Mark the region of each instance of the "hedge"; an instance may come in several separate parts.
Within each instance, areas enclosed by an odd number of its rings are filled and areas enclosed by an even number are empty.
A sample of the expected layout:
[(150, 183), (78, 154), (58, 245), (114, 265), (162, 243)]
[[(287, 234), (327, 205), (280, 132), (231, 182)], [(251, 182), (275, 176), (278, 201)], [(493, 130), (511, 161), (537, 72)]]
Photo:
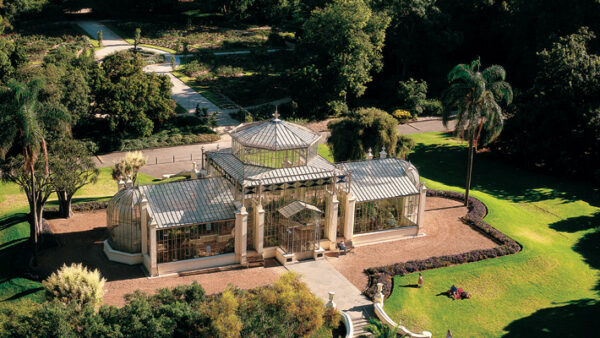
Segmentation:
[[(377, 283), (383, 283), (383, 291), (385, 298), (389, 297), (393, 288), (393, 277), (397, 275), (403, 276), (411, 273), (448, 266), (478, 261), (518, 253), (523, 247), (514, 240), (491, 226), (482, 219), (487, 213), (487, 209), (483, 203), (474, 197), (469, 196), (468, 203), (468, 213), (460, 219), (466, 224), (479, 231), (496, 242), (498, 246), (490, 249), (474, 250), (458, 254), (432, 257), (421, 260), (415, 260), (384, 266), (365, 269), (365, 272), (368, 276), (368, 285), (364, 293), (368, 297), (373, 299), (377, 291)], [(462, 201), (464, 200), (464, 194), (455, 192), (445, 191), (427, 190), (427, 196), (432, 197), (442, 197)]]

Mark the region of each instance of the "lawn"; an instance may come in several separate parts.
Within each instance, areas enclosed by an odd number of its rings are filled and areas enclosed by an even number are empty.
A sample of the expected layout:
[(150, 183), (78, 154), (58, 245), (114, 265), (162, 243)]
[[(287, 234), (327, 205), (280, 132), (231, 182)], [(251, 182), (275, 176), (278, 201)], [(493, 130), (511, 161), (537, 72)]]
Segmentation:
[[(395, 276), (393, 293), (385, 303), (385, 309), (392, 318), (414, 331), (427, 330), (440, 337), (450, 328), (456, 337), (477, 336), (559, 336), (588, 335), (592, 333), (593, 323), (600, 315), (598, 272), (600, 268), (600, 203), (597, 189), (583, 182), (575, 182), (519, 169), (484, 153), (475, 157), (472, 195), (484, 202), (490, 211), (484, 220), (518, 241), (524, 247), (521, 253), (510, 256), (424, 272), (425, 288), (417, 289), (402, 286), (416, 283), (416, 275)], [(417, 143), (416, 151), (408, 157), (417, 167), (429, 188), (463, 191), (466, 155), (465, 145), (441, 133), (427, 133), (412, 136)], [(454, 301), (438, 294), (448, 289), (453, 283), (472, 294), (472, 299)]]
[[(11, 257), (17, 252), (18, 246), (29, 238), (29, 224), (25, 219), (28, 209), (26, 198), (17, 185), (10, 183), (0, 183), (0, 301), (9, 301), (29, 298), (36, 301), (44, 300), (44, 294), (41, 288), (41, 283), (24, 278), (17, 277), (12, 274), (10, 268)], [(117, 184), (112, 180), (110, 168), (101, 168), (99, 178), (96, 184), (86, 186), (79, 191), (74, 199), (74, 203), (95, 200), (108, 200), (117, 190)], [(154, 177), (139, 173), (138, 180), (140, 184), (150, 184), (158, 182)], [(57, 205), (55, 197), (51, 197), (47, 206)]]

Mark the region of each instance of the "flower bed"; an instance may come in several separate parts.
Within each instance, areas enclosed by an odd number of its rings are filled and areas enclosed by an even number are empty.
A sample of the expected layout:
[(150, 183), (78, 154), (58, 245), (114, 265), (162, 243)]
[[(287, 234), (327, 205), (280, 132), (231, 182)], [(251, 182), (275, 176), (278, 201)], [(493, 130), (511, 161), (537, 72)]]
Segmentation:
[[(490, 249), (474, 250), (460, 254), (432, 257), (421, 260), (415, 260), (379, 267), (369, 268), (365, 270), (368, 276), (369, 282), (364, 294), (373, 299), (377, 291), (377, 283), (383, 283), (383, 292), (386, 298), (390, 296), (393, 286), (393, 277), (397, 275), (403, 276), (410, 273), (465, 263), (474, 262), (490, 258), (498, 257), (516, 253), (522, 249), (521, 245), (511, 238), (486, 223), (483, 219), (487, 213), (487, 209), (483, 203), (475, 198), (470, 196), (468, 202), (468, 213), (460, 219), (466, 224), (479, 231), (495, 241), (499, 246)], [(455, 192), (445, 191), (427, 190), (427, 196), (434, 197), (442, 197), (462, 201), (464, 198), (464, 194)]]

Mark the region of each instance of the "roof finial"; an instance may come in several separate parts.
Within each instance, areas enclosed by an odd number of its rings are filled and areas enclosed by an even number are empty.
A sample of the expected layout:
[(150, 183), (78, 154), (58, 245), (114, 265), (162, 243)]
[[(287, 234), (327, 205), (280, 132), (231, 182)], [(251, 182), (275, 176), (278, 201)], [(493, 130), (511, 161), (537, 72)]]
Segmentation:
[(275, 113), (273, 114), (274, 118), (274, 120), (278, 121), (279, 119), (278, 106), (275, 106)]

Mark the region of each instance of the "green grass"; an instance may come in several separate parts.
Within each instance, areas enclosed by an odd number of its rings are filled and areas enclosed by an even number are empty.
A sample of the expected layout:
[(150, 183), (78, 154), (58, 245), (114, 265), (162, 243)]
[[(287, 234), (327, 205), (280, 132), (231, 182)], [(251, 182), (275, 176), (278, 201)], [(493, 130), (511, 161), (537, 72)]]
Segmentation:
[[(393, 293), (385, 303), (385, 309), (392, 318), (414, 331), (428, 330), (441, 337), (450, 328), (456, 337), (477, 336), (546, 336), (571, 335), (576, 332), (584, 336), (592, 332), (593, 321), (600, 315), (598, 272), (600, 268), (600, 202), (597, 196), (598, 190), (587, 184), (530, 172), (498, 160), (487, 154), (478, 154), (475, 159), (472, 194), (486, 204), (490, 211), (484, 220), (524, 245), (522, 252), (510, 256), (423, 272), (425, 286), (422, 290), (403, 286), (416, 283), (416, 275), (395, 276)], [(408, 157), (417, 167), (429, 188), (462, 191), (464, 184), (466, 149), (463, 144), (441, 133), (427, 133), (412, 136), (418, 144), (414, 152)], [(438, 294), (448, 289), (453, 283), (473, 294), (470, 300), (454, 301)]]
[(318, 154), (322, 156), (324, 158), (333, 163), (334, 161), (333, 155), (331, 149), (326, 145), (328, 144), (319, 144), (318, 147)]
[[(19, 245), (29, 239), (29, 225), (25, 218), (29, 210), (25, 195), (15, 183), (0, 183), (0, 301), (13, 301), (27, 298), (41, 302), (44, 298), (44, 293), (41, 287), (41, 283), (27, 279), (14, 276), (10, 270), (11, 257), (17, 252)], [(116, 182), (112, 180), (110, 167), (100, 169), (99, 179), (96, 184), (86, 186), (76, 193), (74, 203), (84, 202), (94, 200), (106, 200), (116, 193), (117, 189)], [(140, 184), (152, 184), (160, 181), (153, 177), (143, 174), (138, 174), (138, 180)], [(46, 206), (57, 206), (55, 196), (52, 196)]]

